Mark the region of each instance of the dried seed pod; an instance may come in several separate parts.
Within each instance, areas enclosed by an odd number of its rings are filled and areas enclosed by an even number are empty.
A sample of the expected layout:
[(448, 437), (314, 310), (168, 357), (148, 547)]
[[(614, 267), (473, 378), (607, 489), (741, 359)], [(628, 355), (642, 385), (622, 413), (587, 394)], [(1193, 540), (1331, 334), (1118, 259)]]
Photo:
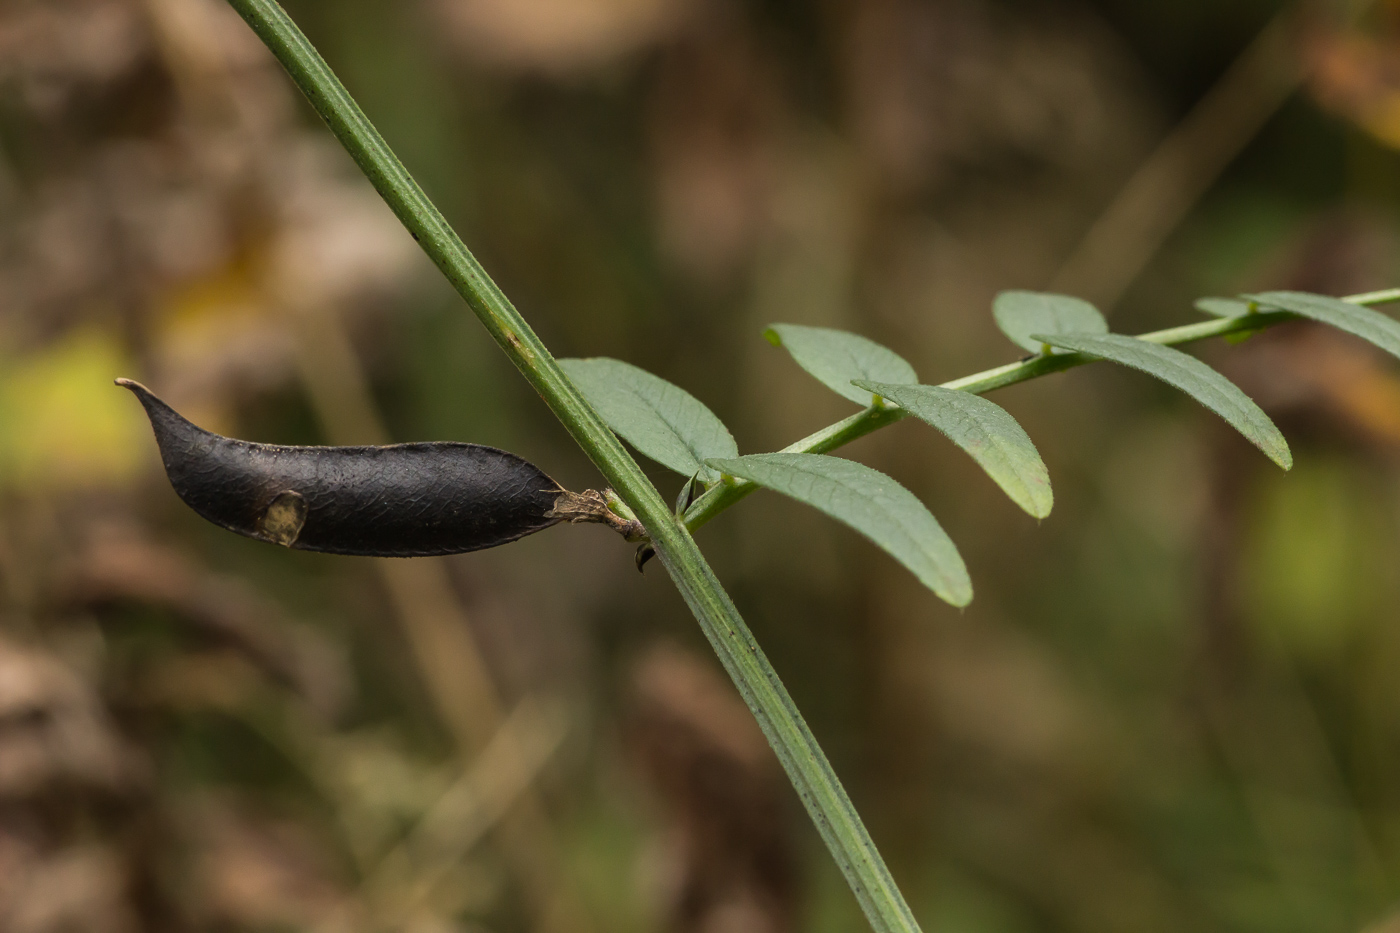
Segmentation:
[(634, 541), (642, 536), (640, 526), (611, 512), (603, 495), (592, 490), (576, 494), (566, 490), (528, 461), (497, 448), (458, 442), (414, 443), (386, 446), (336, 447), (266, 445), (223, 437), (196, 427), (137, 382), (117, 379), (137, 396), (149, 416), (170, 482), (182, 500), (205, 519), (234, 532), (289, 547), (342, 554), (407, 557), (458, 553), (502, 545), (561, 522), (602, 522)]

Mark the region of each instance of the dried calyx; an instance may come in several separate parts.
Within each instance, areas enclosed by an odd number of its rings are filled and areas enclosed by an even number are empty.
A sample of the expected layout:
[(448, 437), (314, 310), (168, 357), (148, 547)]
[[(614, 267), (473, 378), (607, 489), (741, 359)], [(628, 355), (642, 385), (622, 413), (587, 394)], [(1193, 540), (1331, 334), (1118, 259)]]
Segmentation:
[(646, 538), (639, 522), (614, 510), (607, 492), (569, 492), (527, 460), (497, 448), (457, 442), (415, 443), (385, 446), (325, 447), (257, 444), (213, 434), (190, 423), (138, 382), (117, 379), (137, 396), (150, 419), (170, 482), (182, 500), (205, 519), (234, 532), (287, 547), (344, 554), (408, 557), (466, 552), (504, 544), (562, 522), (606, 524), (631, 542)]

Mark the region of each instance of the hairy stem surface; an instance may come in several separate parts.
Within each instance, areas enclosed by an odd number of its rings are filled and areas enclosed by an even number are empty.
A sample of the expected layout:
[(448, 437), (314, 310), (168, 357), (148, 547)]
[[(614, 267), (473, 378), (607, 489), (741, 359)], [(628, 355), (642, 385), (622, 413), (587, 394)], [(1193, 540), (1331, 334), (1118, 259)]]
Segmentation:
[(308, 40), (274, 0), (228, 0), (232, 6), (267, 45), (399, 219), (462, 296), (483, 325), (645, 527), (662, 562), (767, 737), (873, 928), (878, 931), (916, 931), (920, 929), (836, 776), (782, 684), (690, 535), (624, 448), (569, 381), (536, 334), (482, 268), (396, 156)]

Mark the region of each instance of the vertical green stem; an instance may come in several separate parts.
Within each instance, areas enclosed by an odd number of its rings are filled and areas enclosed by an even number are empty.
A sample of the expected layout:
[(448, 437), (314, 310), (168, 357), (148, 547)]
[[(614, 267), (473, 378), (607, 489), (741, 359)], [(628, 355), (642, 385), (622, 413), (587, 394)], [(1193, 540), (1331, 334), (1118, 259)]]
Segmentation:
[(228, 0), (267, 45), (396, 215), (461, 295), (484, 326), (644, 525), (661, 561), (759, 723), (870, 922), (876, 931), (918, 931), (917, 924), (836, 776), (782, 684), (692, 538), (623, 447), (569, 381), (538, 337), (491, 279), (388, 146), (309, 41), (274, 0)]

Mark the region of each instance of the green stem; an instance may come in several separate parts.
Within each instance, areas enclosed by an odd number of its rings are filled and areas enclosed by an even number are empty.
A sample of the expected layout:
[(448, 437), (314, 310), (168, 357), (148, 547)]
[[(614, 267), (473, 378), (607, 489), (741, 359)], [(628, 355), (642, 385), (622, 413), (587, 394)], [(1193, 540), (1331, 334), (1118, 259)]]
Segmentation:
[[(1039, 355), (944, 383), (942, 387), (982, 394), (1042, 376), (1097, 361), (1095, 357), (1077, 353), (1056, 353), (1052, 355)], [(784, 453), (826, 453), (904, 418), (908, 413), (887, 403), (863, 410), (783, 448)], [(1182, 345), (1207, 339), (1262, 330), (1298, 318), (1285, 312), (1257, 312), (1238, 317), (1212, 320), (1141, 334), (1139, 339), (1164, 345)], [(686, 527), (693, 532), (760, 487), (749, 481), (731, 478), (713, 486), (691, 504), (684, 515)], [(1347, 296), (1343, 300), (1356, 304), (1371, 305), (1400, 301), (1400, 288)]]
[(395, 155), (308, 40), (274, 0), (228, 0), (232, 6), (267, 45), (399, 219), (462, 296), (484, 326), (644, 526), (662, 562), (767, 737), (874, 930), (915, 932), (920, 929), (836, 776), (782, 684), (690, 535), (631, 457), (570, 382), (539, 338), (491, 279)]

